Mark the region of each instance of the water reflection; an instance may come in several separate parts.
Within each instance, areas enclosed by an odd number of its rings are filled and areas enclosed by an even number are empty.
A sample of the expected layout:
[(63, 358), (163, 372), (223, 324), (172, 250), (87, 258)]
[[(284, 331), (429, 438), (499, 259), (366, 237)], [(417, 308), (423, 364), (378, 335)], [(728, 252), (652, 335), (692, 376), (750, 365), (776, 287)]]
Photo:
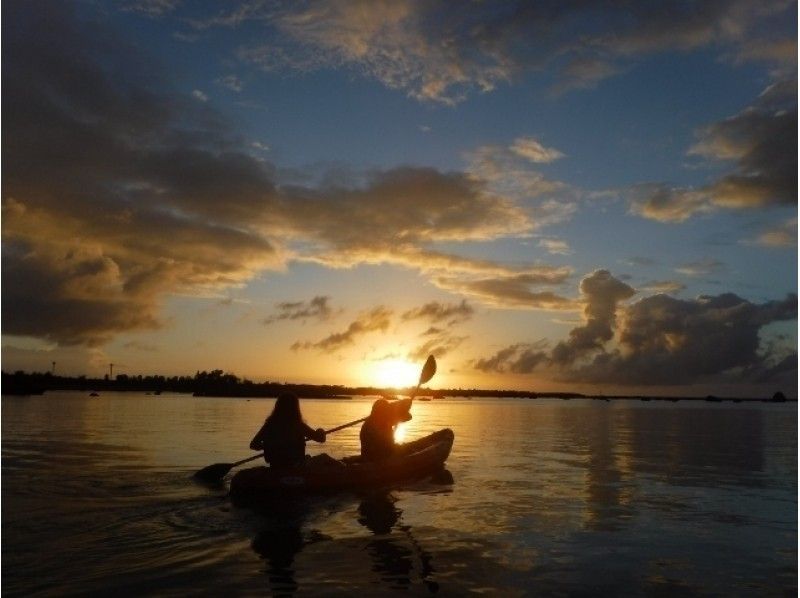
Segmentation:
[(764, 470), (763, 410), (732, 410), (697, 408), (689, 410), (674, 409), (630, 409), (625, 411), (625, 427), (629, 432), (626, 443), (642, 471), (658, 475), (673, 483), (716, 487), (719, 483), (752, 486), (761, 484), (758, 474)]
[(603, 405), (589, 406), (585, 409), (568, 409), (559, 412), (557, 418), (562, 430), (561, 441), (572, 448), (574, 452), (585, 457), (585, 518), (584, 523), (587, 528), (600, 531), (617, 531), (631, 516), (631, 491), (632, 487), (630, 465), (624, 452), (618, 450), (618, 441), (614, 419), (614, 412)]
[(291, 596), (298, 590), (299, 585), (296, 579), (294, 562), (296, 557), (308, 545), (332, 539), (316, 530), (303, 531), (304, 525), (311, 511), (311, 505), (303, 502), (293, 503), (281, 501), (267, 506), (261, 514), (263, 519), (260, 529), (252, 541), (251, 548), (266, 561), (266, 573), (272, 596)]
[(584, 527), (599, 531), (618, 531), (628, 524), (642, 506), (672, 511), (681, 508), (680, 504), (660, 494), (659, 498), (651, 501), (652, 485), (660, 482), (674, 488), (688, 487), (715, 488), (727, 485), (757, 487), (763, 485), (764, 460), (763, 413), (757, 409), (751, 412), (699, 408), (679, 409), (621, 407), (611, 408), (604, 405), (588, 405), (577, 408), (559, 410), (556, 417), (557, 433), (553, 439), (556, 452), (577, 457), (568, 464), (584, 469), (582, 493), (585, 501)]
[[(423, 483), (374, 496), (319, 499), (292, 512), (241, 510), (230, 505), (223, 489), (207, 489), (190, 482), (191, 473), (211, 463), (244, 458), (253, 423), (263, 417), (264, 403), (193, 397), (106, 396), (97, 399), (76, 395), (3, 400), (2, 437), (3, 596), (149, 594), (170, 595), (381, 595), (399, 591), (411, 595), (554, 595), (797, 595), (797, 405), (666, 404), (634, 401), (433, 401), (415, 406), (413, 437), (451, 425), (457, 434), (448, 464), (459, 483), (446, 493)], [(329, 427), (366, 414), (367, 401), (319, 401), (308, 404), (308, 419)], [(347, 429), (330, 438), (324, 449), (338, 456), (358, 452), (358, 431)]]
[(367, 544), (367, 550), (373, 562), (372, 570), (393, 589), (408, 590), (412, 583), (412, 574), (415, 562), (420, 561), (420, 577), (427, 590), (431, 593), (438, 593), (439, 584), (429, 578), (435, 571), (430, 553), (423, 549), (414, 537), (410, 526), (401, 523), (402, 511), (396, 506), (397, 498), (389, 492), (378, 492), (361, 501), (358, 510), (359, 515), (358, 522), (370, 530), (374, 535)]

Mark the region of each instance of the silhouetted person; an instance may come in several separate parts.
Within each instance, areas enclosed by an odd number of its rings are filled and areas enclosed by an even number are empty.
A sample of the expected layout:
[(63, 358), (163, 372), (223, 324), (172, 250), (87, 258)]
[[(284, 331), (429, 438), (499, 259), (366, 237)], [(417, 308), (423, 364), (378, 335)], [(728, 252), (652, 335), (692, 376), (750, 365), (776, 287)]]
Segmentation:
[(410, 399), (392, 403), (382, 398), (374, 402), (370, 415), (362, 425), (360, 432), (361, 454), (364, 460), (371, 461), (379, 461), (391, 457), (395, 452), (396, 446), (394, 438), (395, 427), (398, 423), (410, 420), (411, 416), (408, 411), (411, 403)]
[(326, 438), (325, 431), (321, 428), (314, 430), (304, 422), (300, 409), (298, 397), (291, 393), (284, 393), (278, 397), (271, 413), (250, 443), (250, 449), (264, 451), (265, 460), (272, 468), (283, 469), (322, 464), (339, 463), (325, 453), (312, 458), (307, 457), (305, 453), (305, 442), (310, 439), (324, 444)]

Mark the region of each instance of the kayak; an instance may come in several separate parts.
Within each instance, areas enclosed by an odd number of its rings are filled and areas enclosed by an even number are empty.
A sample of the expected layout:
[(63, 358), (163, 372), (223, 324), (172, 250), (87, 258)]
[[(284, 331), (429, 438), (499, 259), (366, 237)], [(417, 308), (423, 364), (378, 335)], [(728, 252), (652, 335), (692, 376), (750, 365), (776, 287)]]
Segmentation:
[(441, 470), (451, 450), (455, 435), (451, 429), (443, 429), (427, 436), (398, 446), (397, 454), (379, 463), (364, 462), (360, 456), (347, 457), (338, 464), (276, 471), (264, 466), (245, 469), (233, 475), (230, 486), (231, 499), (236, 503), (251, 503), (280, 496), (318, 494), (347, 491), (371, 490), (399, 482), (423, 478)]

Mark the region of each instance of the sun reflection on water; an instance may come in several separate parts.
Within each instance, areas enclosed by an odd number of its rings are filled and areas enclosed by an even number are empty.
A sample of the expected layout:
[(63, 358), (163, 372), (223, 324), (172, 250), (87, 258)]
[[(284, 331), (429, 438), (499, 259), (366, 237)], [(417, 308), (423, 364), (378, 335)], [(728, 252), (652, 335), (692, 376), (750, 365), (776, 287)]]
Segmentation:
[(396, 443), (403, 443), (406, 436), (406, 427), (405, 423), (401, 423), (396, 426), (394, 433), (394, 438)]

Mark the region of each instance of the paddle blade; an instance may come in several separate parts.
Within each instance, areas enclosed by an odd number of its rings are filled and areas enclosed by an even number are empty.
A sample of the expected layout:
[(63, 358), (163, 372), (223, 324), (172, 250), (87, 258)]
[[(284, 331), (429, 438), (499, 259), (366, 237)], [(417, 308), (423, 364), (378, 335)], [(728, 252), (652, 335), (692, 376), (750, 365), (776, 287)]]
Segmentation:
[(419, 385), (426, 383), (435, 375), (436, 371), (436, 361), (433, 355), (430, 355), (427, 359), (423, 368), (421, 372), (419, 381)]
[(195, 473), (194, 476), (197, 479), (208, 482), (220, 481), (225, 475), (227, 475), (234, 465), (230, 463), (218, 463), (203, 468)]

